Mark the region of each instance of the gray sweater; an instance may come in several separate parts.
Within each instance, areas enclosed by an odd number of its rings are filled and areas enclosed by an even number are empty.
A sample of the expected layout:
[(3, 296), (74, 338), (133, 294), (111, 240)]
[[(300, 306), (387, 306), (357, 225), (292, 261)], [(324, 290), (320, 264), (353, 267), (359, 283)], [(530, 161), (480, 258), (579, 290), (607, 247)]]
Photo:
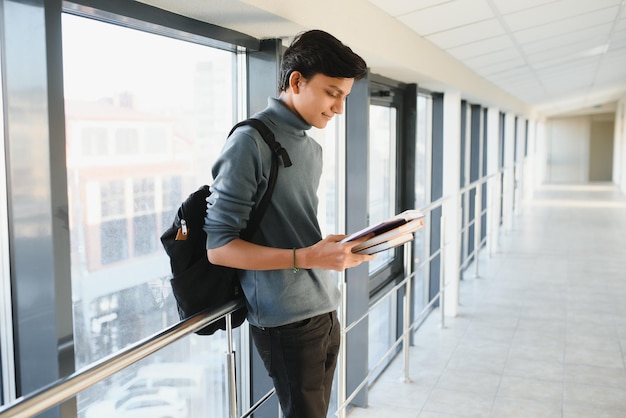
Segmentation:
[[(294, 165), (286, 168), (280, 163), (276, 185), (271, 201), (256, 233), (250, 241), (265, 246), (286, 249), (308, 247), (322, 239), (317, 217), (318, 198), (317, 193), (322, 170), (322, 148), (305, 132), (312, 127), (277, 99), (269, 98), (268, 107), (254, 116), (264, 122), (274, 132), (276, 139), (288, 152)], [(211, 187), (212, 194), (208, 199), (208, 209), (204, 229), (207, 234), (207, 249), (218, 248), (238, 237), (241, 230), (245, 228), (252, 208), (260, 201), (267, 188), (272, 156), (271, 151), (257, 131), (250, 127), (245, 126), (236, 130), (228, 140), (213, 168), (214, 181)], [(253, 325), (261, 327), (279, 326), (335, 310), (339, 303), (340, 295), (335, 282), (329, 272), (321, 269), (300, 270), (296, 273), (290, 270), (242, 271), (240, 277), (248, 306), (248, 321)]]

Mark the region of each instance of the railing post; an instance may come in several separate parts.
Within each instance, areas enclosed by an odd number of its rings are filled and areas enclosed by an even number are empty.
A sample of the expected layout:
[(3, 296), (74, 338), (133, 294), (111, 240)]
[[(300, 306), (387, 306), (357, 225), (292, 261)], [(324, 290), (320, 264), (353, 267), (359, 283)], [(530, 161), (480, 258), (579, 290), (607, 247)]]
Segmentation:
[(495, 204), (495, 187), (494, 185), (496, 176), (494, 176), (488, 180), (487, 185), (487, 204), (488, 212), (486, 218), (487, 219), (486, 226), (486, 239), (487, 237), (486, 247), (488, 256), (491, 257), (493, 250), (493, 241), (492, 237), (493, 229), (493, 219), (496, 215)]
[(482, 183), (477, 185), (476, 189), (475, 198), (475, 208), (474, 215), (475, 213), (474, 226), (474, 255), (475, 273), (475, 277), (478, 278), (479, 276), (479, 264), (478, 260), (481, 242), (481, 234), (482, 230), (481, 226), (482, 222)]
[[(340, 324), (341, 334), (340, 356), (338, 360), (338, 398), (337, 405), (343, 406), (347, 398), (347, 335), (345, 331), (347, 324), (347, 284), (344, 275), (341, 275), (341, 283), (340, 287), (342, 300), (340, 308), (341, 320)], [(345, 407), (340, 407), (336, 415), (340, 418), (345, 418), (346, 414)]]
[(410, 331), (411, 327), (411, 315), (410, 315), (412, 303), (412, 285), (411, 287), (412, 279), (412, 245), (413, 241), (409, 241), (405, 246), (405, 277), (407, 277), (404, 311), (404, 318), (403, 333), (404, 337), (403, 342), (404, 364), (404, 383), (410, 383), (411, 381), (409, 374), (409, 353), (411, 333)]
[(230, 313), (225, 316), (227, 336), (228, 351), (226, 354), (226, 363), (227, 373), (226, 378), (229, 407), (229, 418), (238, 418), (237, 401), (237, 394), (236, 371), (235, 353), (233, 345), (232, 320), (231, 314)]
[(440, 287), (439, 298), (440, 304), (441, 324), (441, 328), (445, 328), (445, 316), (444, 312), (445, 286), (445, 245), (446, 241), (445, 230), (445, 217), (442, 213), (440, 220), (440, 232), (441, 236), (440, 255), (440, 274), (439, 283)]

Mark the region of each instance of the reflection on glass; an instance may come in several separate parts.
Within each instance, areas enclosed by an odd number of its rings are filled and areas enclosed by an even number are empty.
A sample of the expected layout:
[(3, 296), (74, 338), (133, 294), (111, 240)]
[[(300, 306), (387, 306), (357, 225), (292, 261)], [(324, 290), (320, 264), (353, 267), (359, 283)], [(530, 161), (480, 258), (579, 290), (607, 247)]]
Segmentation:
[[(194, 341), (186, 340), (178, 341), (160, 352), (129, 367), (79, 394), (79, 418), (144, 417), (190, 418), (208, 416), (222, 417), (228, 415), (224, 382), (221, 378), (222, 373), (221, 364), (215, 360), (223, 357), (227, 349), (224, 335), (217, 335), (215, 339), (199, 338)], [(179, 352), (187, 352), (188, 358), (174, 360)], [(194, 346), (193, 352), (189, 350), (190, 345)]]
[[(159, 237), (172, 220), (177, 207), (188, 194), (211, 181), (210, 169), (235, 119), (235, 61), (233, 53), (65, 13), (62, 20), (68, 181), (76, 366), (80, 368), (179, 321), (169, 284), (169, 261), (160, 244)], [(97, 415), (90, 403), (103, 397), (111, 397), (113, 412), (101, 416), (122, 416), (122, 409), (130, 411), (139, 405), (123, 402), (120, 395), (110, 395), (117, 389), (129, 394), (128, 382), (119, 380), (126, 375), (140, 387), (175, 387), (180, 391), (188, 379), (201, 379), (202, 408), (193, 412), (194, 406), (188, 403), (187, 416), (225, 416), (223, 385), (223, 335), (209, 338), (193, 336), (160, 352), (150, 372), (145, 368), (128, 370), (113, 379), (105, 389), (100, 385), (78, 399), (81, 417), (88, 410)], [(146, 405), (156, 400), (145, 394)]]
[[(396, 178), (395, 172), (396, 162), (396, 109), (391, 107), (371, 105), (369, 128), (370, 132), (369, 143), (368, 194), (368, 203), (369, 225), (375, 224), (395, 215), (395, 200)], [(374, 260), (369, 263), (370, 274), (393, 259), (394, 250), (388, 250), (378, 254)]]

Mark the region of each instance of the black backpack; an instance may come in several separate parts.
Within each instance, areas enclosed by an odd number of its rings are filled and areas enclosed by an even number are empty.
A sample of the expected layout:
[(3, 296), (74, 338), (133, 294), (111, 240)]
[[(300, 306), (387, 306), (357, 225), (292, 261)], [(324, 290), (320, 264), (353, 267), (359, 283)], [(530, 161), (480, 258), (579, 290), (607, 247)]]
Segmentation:
[[(173, 277), (170, 282), (177, 305), (180, 319), (182, 320), (206, 309), (216, 309), (231, 301), (243, 296), (236, 269), (212, 264), (208, 261), (206, 247), (206, 234), (203, 229), (207, 208), (206, 198), (211, 194), (209, 186), (204, 185), (186, 199), (179, 208), (172, 225), (159, 237), (169, 257)], [(273, 152), (270, 176), (268, 188), (261, 201), (252, 213), (247, 227), (240, 235), (242, 239), (251, 239), (268, 205), (275, 186), (278, 170), (278, 156), (282, 158), (285, 168), (292, 165), (286, 150), (276, 141), (273, 133), (264, 123), (257, 119), (249, 118), (235, 125), (230, 132), (229, 137), (238, 126), (249, 125), (255, 128), (261, 135)], [(226, 329), (226, 319), (221, 319), (197, 331), (201, 335), (210, 335), (219, 329)], [(248, 309), (244, 307), (234, 312), (232, 316), (232, 328), (240, 326), (245, 320)]]

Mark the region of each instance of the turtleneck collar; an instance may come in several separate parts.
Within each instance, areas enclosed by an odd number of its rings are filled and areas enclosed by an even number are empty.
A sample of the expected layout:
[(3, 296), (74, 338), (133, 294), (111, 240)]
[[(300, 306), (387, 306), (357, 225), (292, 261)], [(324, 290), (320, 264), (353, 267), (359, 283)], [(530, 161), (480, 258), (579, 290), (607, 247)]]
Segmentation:
[(295, 133), (306, 134), (302, 131), (310, 130), (312, 126), (291, 110), (279, 99), (270, 97), (268, 100), (268, 111), (279, 118), (284, 126), (293, 129)]

